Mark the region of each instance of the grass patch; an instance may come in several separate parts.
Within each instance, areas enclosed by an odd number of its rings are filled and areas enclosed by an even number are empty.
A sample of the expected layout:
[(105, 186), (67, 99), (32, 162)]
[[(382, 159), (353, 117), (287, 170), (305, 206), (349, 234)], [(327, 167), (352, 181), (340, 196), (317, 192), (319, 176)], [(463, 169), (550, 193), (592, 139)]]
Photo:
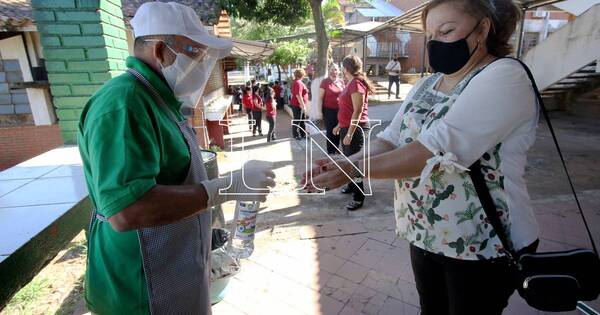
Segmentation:
[(21, 289), (11, 300), (7, 305), (3, 313), (10, 314), (34, 314), (39, 299), (44, 296), (45, 291), (50, 288), (50, 281), (46, 278), (34, 278), (31, 282)]

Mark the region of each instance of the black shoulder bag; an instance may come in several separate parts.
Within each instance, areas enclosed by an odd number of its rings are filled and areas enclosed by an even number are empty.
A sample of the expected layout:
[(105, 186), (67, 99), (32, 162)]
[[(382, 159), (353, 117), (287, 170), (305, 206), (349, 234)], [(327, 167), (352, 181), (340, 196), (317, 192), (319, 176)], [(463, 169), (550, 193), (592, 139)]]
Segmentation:
[(529, 305), (539, 310), (554, 312), (575, 310), (578, 301), (589, 301), (594, 300), (600, 295), (600, 260), (598, 252), (569, 174), (560, 148), (549, 117), (538, 89), (529, 68), (520, 60), (511, 58), (521, 63), (528, 75), (545, 119), (548, 125), (573, 194), (592, 245), (592, 249), (576, 249), (567, 251), (523, 254), (515, 252), (510, 245), (482, 173), (479, 160), (470, 167), (470, 175), (481, 203), (486, 214), (503, 245), (505, 253), (516, 277), (517, 290)]

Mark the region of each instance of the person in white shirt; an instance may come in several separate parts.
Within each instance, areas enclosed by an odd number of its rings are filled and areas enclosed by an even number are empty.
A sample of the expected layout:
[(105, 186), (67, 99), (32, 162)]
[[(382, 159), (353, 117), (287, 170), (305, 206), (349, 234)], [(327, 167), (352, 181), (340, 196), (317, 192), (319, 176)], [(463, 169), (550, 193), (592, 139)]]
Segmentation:
[(388, 75), (388, 99), (391, 95), (392, 84), (396, 84), (396, 91), (395, 95), (397, 100), (399, 98), (399, 94), (400, 80), (399, 78), (401, 70), (400, 57), (396, 54), (393, 59), (389, 61), (385, 68)]
[(395, 189), (394, 207), (398, 235), (410, 242), (410, 255), (416, 285), (419, 295), (422, 315), (441, 314), (479, 314), (500, 315), (517, 286), (503, 246), (483, 209), (468, 170), (481, 172), (493, 200), (513, 252), (534, 253), (539, 243), (539, 230), (532, 208), (524, 178), (527, 152), (534, 142), (538, 118), (538, 106), (534, 91), (525, 70), (518, 61), (505, 58), (511, 51), (510, 38), (519, 20), (519, 11), (512, 0), (432, 0), (424, 9), (422, 19), (425, 25), (429, 63), (436, 73), (419, 81), (409, 93), (392, 122), (364, 151), (351, 156), (349, 160), (317, 160), (316, 167), (303, 176), (312, 175), (307, 190), (316, 191), (316, 186), (329, 191), (348, 183), (347, 173), (352, 179), (364, 175), (366, 162), (370, 164), (369, 179), (394, 179)]

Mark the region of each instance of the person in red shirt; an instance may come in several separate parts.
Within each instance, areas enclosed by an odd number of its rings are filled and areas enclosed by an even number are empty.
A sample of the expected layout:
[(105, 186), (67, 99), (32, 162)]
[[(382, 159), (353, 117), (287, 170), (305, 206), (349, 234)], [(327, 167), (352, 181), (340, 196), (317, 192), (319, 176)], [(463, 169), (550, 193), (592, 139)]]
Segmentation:
[(252, 99), (252, 89), (248, 86), (247, 85), (244, 89), (244, 93), (242, 97), (242, 105), (245, 110), (247, 114), (249, 127), (249, 130), (252, 130), (252, 124), (251, 122), (253, 118), (252, 115), (253, 104)]
[(269, 127), (267, 135), (267, 142), (276, 140), (275, 135), (275, 130), (277, 110), (276, 105), (274, 88), (268, 86), (266, 87), (265, 100), (266, 117), (268, 124), (269, 122)]
[(264, 108), (263, 105), (263, 100), (260, 94), (260, 86), (256, 86), (251, 90), (253, 91), (252, 100), (252, 116), (255, 121), (254, 126), (252, 130), (253, 136), (255, 136), (257, 131), (261, 137), (262, 135), (262, 112)]
[[(294, 79), (292, 83), (291, 92), (291, 100), (290, 102), (293, 113), (293, 119), (306, 119), (305, 111), (308, 103), (308, 89), (302, 81), (305, 75), (305, 71), (300, 68), (294, 71)], [(292, 124), (292, 133), (294, 138), (298, 140), (306, 137), (305, 126), (304, 121), (296, 123), (298, 126)]]
[(273, 86), (272, 88), (274, 92), (274, 98), (276, 102), (276, 106), (278, 110), (279, 109), (283, 108), (284, 103), (282, 91), (283, 89), (281, 85), (280, 81), (277, 80)]
[(337, 64), (333, 63), (329, 69), (329, 76), (320, 83), (319, 96), (321, 100), (323, 117), (326, 130), (326, 135), (328, 140), (327, 145), (327, 150), (328, 154), (337, 154), (340, 140), (339, 135), (333, 134), (333, 129), (337, 126), (338, 122), (337, 116), (339, 107), (337, 99), (344, 87), (344, 82), (339, 77), (339, 68)]
[[(362, 63), (361, 59), (353, 55), (349, 55), (344, 58), (342, 62), (342, 68), (343, 74), (348, 83), (338, 97), (339, 108), (338, 115), (338, 125), (334, 129), (334, 133), (339, 135), (342, 140), (342, 150), (344, 155), (348, 157), (360, 151), (364, 143), (364, 137), (368, 132), (369, 128), (368, 119), (368, 95), (374, 91), (373, 85), (362, 71)], [(363, 206), (365, 196), (363, 192), (363, 182), (355, 180), (356, 184), (352, 181), (342, 191), (342, 193), (353, 193), (353, 201), (348, 204), (346, 208), (351, 211), (357, 210)]]

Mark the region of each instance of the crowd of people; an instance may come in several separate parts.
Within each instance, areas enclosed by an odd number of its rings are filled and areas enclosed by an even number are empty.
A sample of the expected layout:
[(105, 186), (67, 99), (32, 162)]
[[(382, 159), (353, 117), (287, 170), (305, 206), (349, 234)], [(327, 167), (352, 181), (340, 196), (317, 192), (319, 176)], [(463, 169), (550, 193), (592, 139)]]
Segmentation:
[[(374, 92), (373, 85), (364, 73), (361, 59), (353, 54), (345, 57), (341, 63), (342, 67), (335, 63), (331, 64), (328, 70), (328, 76), (321, 82), (317, 97), (322, 106), (322, 111), (327, 141), (326, 146), (328, 155), (342, 154), (349, 156), (358, 152), (362, 149), (365, 136), (369, 129), (368, 118), (368, 96)], [(248, 81), (244, 87), (230, 88), (233, 98), (233, 102), (240, 113), (244, 112), (248, 119), (248, 127), (253, 136), (263, 136), (262, 127), (263, 111), (269, 126), (267, 137), (268, 142), (276, 140), (275, 129), (277, 110), (287, 105), (291, 108), (292, 116), (295, 121), (291, 126), (291, 136), (297, 140), (305, 139), (307, 135), (307, 128), (304, 120), (308, 119), (307, 110), (310, 97), (310, 90), (307, 86), (314, 75), (314, 68), (310, 62), (305, 69), (299, 68), (295, 69), (291, 83), (277, 81), (262, 85), (254, 79)], [(345, 194), (352, 194), (353, 198), (346, 208), (351, 211), (361, 208), (364, 204), (365, 196), (363, 183), (359, 180), (347, 185), (341, 192)]]

